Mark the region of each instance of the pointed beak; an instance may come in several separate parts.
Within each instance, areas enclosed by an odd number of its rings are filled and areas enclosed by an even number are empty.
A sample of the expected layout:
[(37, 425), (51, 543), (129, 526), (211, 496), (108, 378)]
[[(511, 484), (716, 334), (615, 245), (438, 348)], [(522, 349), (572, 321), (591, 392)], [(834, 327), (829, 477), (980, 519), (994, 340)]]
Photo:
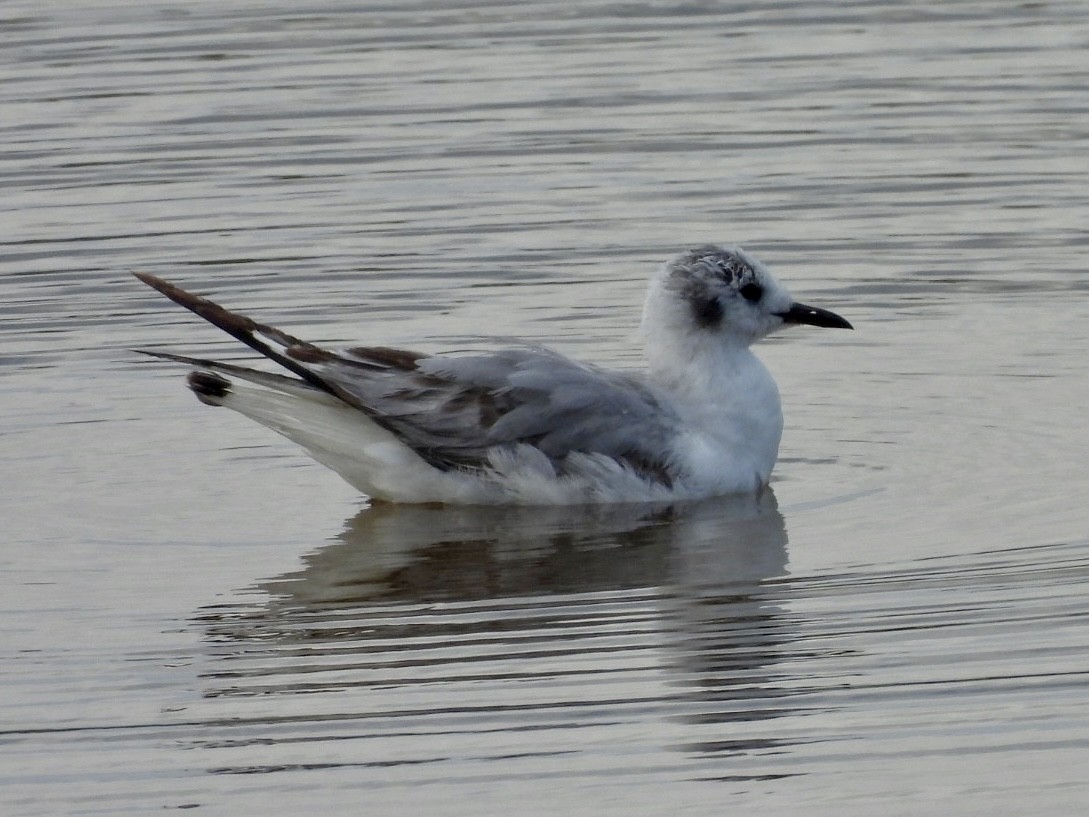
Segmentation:
[(799, 303), (793, 303), (786, 312), (777, 313), (787, 324), (806, 324), (819, 327), (853, 329), (852, 325), (848, 321), (831, 311)]

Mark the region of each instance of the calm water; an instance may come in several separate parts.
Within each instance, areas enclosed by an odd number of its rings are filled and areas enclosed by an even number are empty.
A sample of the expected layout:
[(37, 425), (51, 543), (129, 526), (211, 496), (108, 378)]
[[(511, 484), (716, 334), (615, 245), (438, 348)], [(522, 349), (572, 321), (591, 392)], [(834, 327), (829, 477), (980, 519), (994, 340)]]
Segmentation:
[[(717, 815), (743, 808), (760, 815), (1077, 815), (1089, 800), (1089, 431), (1089, 280), (1084, 269), (1089, 209), (1089, 6), (1082, 2), (618, 3), (78, 2), (10, 0), (0, 7), (0, 461), (0, 814), (146, 814), (192, 808), (203, 814)], [(673, 508), (545, 509), (376, 508), (269, 432), (193, 401), (175, 368), (129, 354), (134, 346), (243, 358), (236, 346), (132, 280), (132, 269), (164, 275), (314, 340), (469, 348), (484, 334), (526, 336), (607, 365), (636, 365), (635, 325), (646, 274), (678, 249), (711, 240), (741, 243), (767, 261), (802, 299), (842, 312), (857, 332), (793, 331), (763, 346), (782, 391), (788, 424), (772, 495)]]

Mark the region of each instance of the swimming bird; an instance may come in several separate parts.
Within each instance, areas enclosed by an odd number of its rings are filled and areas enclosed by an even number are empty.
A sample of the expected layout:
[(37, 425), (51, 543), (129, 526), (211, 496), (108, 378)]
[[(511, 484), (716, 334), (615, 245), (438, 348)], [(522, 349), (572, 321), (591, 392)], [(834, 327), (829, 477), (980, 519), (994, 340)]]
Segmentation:
[(374, 500), (406, 503), (505, 504), (565, 504), (666, 501), (759, 491), (769, 483), (784, 425), (777, 383), (749, 346), (772, 332), (792, 324), (852, 329), (848, 321), (828, 310), (797, 303), (761, 262), (738, 247), (708, 245), (689, 250), (663, 266), (650, 280), (642, 317), (646, 372), (635, 375), (576, 361), (548, 348), (528, 344), (481, 353), (432, 355), (379, 346), (328, 350), (229, 310), (150, 274), (134, 273), (139, 279), (284, 368), (290, 376), (215, 361), (141, 349), (146, 354), (191, 365), (188, 386), (204, 404), (230, 408), (294, 441), (315, 459)]

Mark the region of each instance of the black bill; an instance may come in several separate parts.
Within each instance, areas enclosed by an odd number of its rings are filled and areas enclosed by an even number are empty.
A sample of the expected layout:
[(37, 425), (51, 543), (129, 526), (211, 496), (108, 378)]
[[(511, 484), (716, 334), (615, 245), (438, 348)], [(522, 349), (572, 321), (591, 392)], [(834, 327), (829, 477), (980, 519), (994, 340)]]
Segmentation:
[(793, 303), (787, 312), (777, 313), (786, 323), (805, 324), (819, 327), (853, 329), (852, 325), (848, 321), (831, 311), (799, 303)]

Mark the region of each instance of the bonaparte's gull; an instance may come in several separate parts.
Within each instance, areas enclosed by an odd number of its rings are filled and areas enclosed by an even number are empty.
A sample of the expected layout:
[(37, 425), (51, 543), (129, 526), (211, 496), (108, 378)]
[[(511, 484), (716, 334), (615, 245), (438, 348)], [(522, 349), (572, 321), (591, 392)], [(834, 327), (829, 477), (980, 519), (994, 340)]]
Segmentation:
[(385, 347), (361, 347), (335, 351), (322, 348), (228, 310), (151, 275), (137, 273), (137, 278), (290, 371), (291, 377), (225, 363), (158, 352), (146, 353), (194, 366), (187, 383), (203, 403), (231, 408), (298, 443), (314, 458), (373, 499), (400, 502), (442, 502), (464, 504), (566, 504), (676, 500), (758, 491), (768, 484), (784, 426), (776, 381), (749, 348), (752, 343), (790, 323), (852, 329), (848, 322), (831, 311), (796, 303), (761, 262), (739, 248), (707, 245), (688, 251), (664, 266), (650, 281), (642, 322), (647, 372), (640, 376), (579, 363), (549, 349), (528, 345), (485, 353), (429, 355)]

